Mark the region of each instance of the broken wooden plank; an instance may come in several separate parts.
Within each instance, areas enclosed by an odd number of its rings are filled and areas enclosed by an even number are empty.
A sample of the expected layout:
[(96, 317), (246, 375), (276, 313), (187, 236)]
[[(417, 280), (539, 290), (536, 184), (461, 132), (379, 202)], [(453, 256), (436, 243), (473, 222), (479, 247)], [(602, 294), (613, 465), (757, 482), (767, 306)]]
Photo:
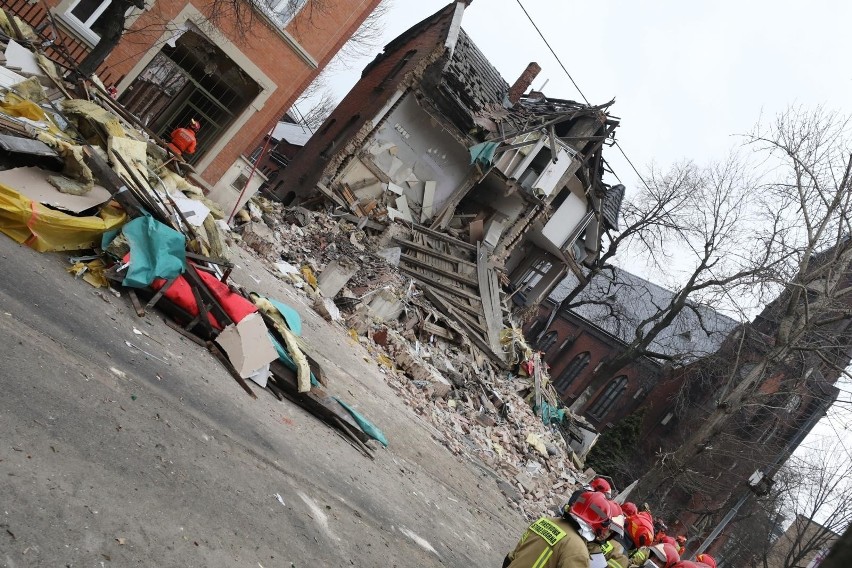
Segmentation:
[(471, 278), (457, 272), (452, 272), (436, 267), (428, 262), (406, 254), (400, 255), (400, 260), (430, 271), (442, 276), (473, 287), (477, 287), (477, 282)]
[(440, 293), (425, 287), (423, 290), (425, 296), (443, 313), (458, 323), (467, 337), (485, 353), (502, 369), (506, 369), (507, 367), (503, 354), (494, 352), (489, 344), (482, 336), (475, 332), (453, 307), (446, 302), (444, 296)]
[(323, 183), (317, 182), (316, 186), (322, 194), (336, 203), (340, 206), (348, 209), (348, 204), (340, 197)]
[(479, 289), (486, 325), (486, 337), (493, 351), (498, 352), (502, 350), (499, 339), (499, 334), (503, 327), (502, 312), (498, 288), (496, 292), (492, 286), (491, 277), (495, 273), (488, 267), (488, 255), (485, 247), (477, 243), (477, 272), (479, 284)]
[(188, 339), (201, 346), (207, 348), (207, 343), (203, 340), (194, 334), (190, 332), (185, 330), (179, 325), (171, 320), (167, 318), (163, 318), (163, 322), (169, 327)]
[(433, 286), (449, 293), (475, 301), (481, 302), (480, 296), (460, 287), (453, 286), (447, 283), (439, 281), (430, 275), (424, 274), (408, 267), (400, 265), (400, 270), (420, 281), (427, 286)]
[(138, 317), (144, 317), (146, 314), (145, 308), (142, 305), (134, 289), (128, 289), (128, 293), (129, 297)]
[(442, 232), (433, 230), (432, 228), (414, 224), (413, 229), (418, 232), (445, 242), (449, 244), (474, 253), (476, 252), (476, 246), (461, 240), (455, 238)]
[(476, 264), (472, 262), (454, 257), (443, 252), (400, 237), (394, 237), (393, 240), (397, 243), (413, 250), (441, 259), (456, 263), (460, 265), (471, 267), (471, 270), (475, 270)]
[(252, 398), (256, 399), (257, 395), (252, 390), (246, 382), (241, 376), (218, 346), (212, 342), (208, 342), (207, 346), (210, 351), (225, 367), (231, 375), (238, 383)]
[(298, 385), (295, 373), (279, 361), (275, 361), (270, 364), (273, 380), (278, 388), (289, 398), (326, 423), (332, 422), (334, 416), (352, 427), (348, 430), (361, 441), (366, 442), (371, 439), (367, 434), (360, 429), (349, 414), (330, 396), (322, 389), (315, 387), (309, 391), (302, 393), (298, 392)]

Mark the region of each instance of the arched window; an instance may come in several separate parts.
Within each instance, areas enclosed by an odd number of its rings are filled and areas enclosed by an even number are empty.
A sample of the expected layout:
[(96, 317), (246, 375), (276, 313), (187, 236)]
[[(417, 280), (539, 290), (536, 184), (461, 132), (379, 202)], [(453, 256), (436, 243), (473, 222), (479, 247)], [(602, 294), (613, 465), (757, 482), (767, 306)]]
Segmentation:
[(605, 390), (592, 405), (587, 412), (597, 418), (601, 418), (609, 412), (619, 396), (625, 392), (628, 380), (625, 374), (617, 377), (610, 382)]
[(568, 364), (555, 382), (554, 385), (559, 392), (564, 392), (590, 362), (590, 353), (586, 351), (575, 356)]
[(538, 350), (546, 353), (553, 345), (556, 341), (558, 337), (556, 331), (550, 331), (544, 336), (538, 346)]

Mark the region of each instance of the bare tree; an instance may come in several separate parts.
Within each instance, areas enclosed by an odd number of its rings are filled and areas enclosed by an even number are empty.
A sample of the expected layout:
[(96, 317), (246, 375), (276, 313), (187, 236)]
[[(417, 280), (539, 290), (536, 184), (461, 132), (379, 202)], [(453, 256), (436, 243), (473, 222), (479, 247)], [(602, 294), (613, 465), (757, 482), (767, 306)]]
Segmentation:
[(792, 108), (767, 126), (760, 125), (746, 139), (748, 146), (754, 149), (767, 173), (764, 182), (751, 193), (761, 217), (754, 241), (746, 241), (766, 262), (750, 283), (750, 292), (764, 298), (775, 297), (754, 324), (744, 327), (718, 376), (714, 388), (714, 407), (704, 409), (702, 420), (694, 421), (682, 444), (659, 461), (641, 480), (637, 493), (644, 495), (658, 495), (682, 480), (694, 462), (723, 445), (731, 430), (731, 420), (760, 405), (761, 388), (769, 378), (789, 384), (788, 392), (817, 392), (826, 379), (846, 373), (852, 341), (848, 331), (852, 315), (852, 241), (850, 237), (850, 150), (847, 119), (818, 109), (811, 112)]
[[(763, 274), (774, 269), (774, 239), (763, 235), (757, 218), (758, 210), (751, 204), (755, 184), (747, 164), (738, 156), (733, 155), (725, 161), (702, 168), (692, 163), (678, 164), (664, 175), (652, 170), (640, 203), (635, 206), (636, 222), (628, 226), (629, 236), (614, 238), (616, 250), (636, 256), (641, 254), (662, 273), (679, 276), (681, 282), (674, 286), (671, 295), (640, 321), (632, 323), (632, 334), (620, 352), (597, 367), (588, 386), (572, 406), (579, 409), (620, 370), (640, 357), (680, 363), (674, 356), (652, 350), (653, 343), (671, 327), (684, 310), (692, 311), (702, 326), (702, 305), (717, 305), (723, 301), (732, 309), (738, 309), (738, 302), (733, 300), (738, 289), (748, 287)], [(687, 256), (676, 257), (673, 250), (690, 251)], [(576, 300), (566, 307), (577, 306)]]
[(812, 559), (827, 550), (852, 521), (852, 461), (841, 440), (825, 440), (820, 446), (795, 456), (785, 465), (786, 491), (772, 515), (777, 524), (786, 521), (789, 525), (780, 537), (770, 545), (769, 538), (765, 539), (766, 545), (760, 549), (757, 565), (763, 568), (805, 568)]

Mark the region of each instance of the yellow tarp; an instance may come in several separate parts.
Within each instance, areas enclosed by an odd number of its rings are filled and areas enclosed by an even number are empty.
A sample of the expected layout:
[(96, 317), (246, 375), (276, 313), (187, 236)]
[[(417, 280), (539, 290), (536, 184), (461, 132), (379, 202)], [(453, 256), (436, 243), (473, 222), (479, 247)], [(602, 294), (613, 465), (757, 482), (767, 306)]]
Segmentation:
[(76, 250), (90, 248), (100, 244), (100, 237), (106, 231), (120, 227), (127, 219), (126, 213), (109, 205), (102, 207), (99, 216), (77, 217), (51, 209), (39, 203), (22, 196), (11, 188), (0, 183), (0, 231), (20, 243), (25, 244), (40, 252)]

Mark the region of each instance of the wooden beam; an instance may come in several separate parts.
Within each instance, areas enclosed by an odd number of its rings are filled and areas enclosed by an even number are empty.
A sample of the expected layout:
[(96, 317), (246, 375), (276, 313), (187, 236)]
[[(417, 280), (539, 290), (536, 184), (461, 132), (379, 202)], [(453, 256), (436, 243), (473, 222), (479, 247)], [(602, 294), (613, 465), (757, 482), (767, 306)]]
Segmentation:
[(476, 264), (468, 261), (459, 259), (442, 252), (412, 241), (398, 237), (394, 237), (393, 240), (397, 243), (413, 250), (450, 262), (454, 262), (460, 265), (468, 266), (472, 269), (476, 269)]
[[(480, 294), (486, 326), (486, 336), (492, 350), (498, 352), (502, 350), (499, 339), (500, 332), (503, 327), (502, 311), (500, 303), (499, 287), (492, 285), (492, 275), (495, 279), (493, 284), (496, 284), (496, 276), (493, 270), (489, 268), (487, 250), (478, 243), (477, 248), (477, 271)], [(494, 298), (495, 288), (497, 294)]]
[(447, 234), (422, 225), (414, 224), (413, 229), (430, 237), (438, 239), (465, 250), (476, 253), (477, 248), (475, 245), (469, 243), (455, 238)]
[(456, 281), (473, 287), (477, 287), (477, 282), (471, 278), (458, 273), (455, 273), (436, 267), (429, 263), (407, 254), (402, 254), (400, 258), (407, 263), (423, 268), (441, 276), (452, 279)]
[(502, 355), (494, 352), (486, 341), (470, 327), (464, 319), (460, 317), (453, 307), (446, 302), (441, 294), (428, 288), (424, 288), (424, 293), (429, 300), (443, 313), (457, 322), (462, 328), (462, 330), (469, 339), (481, 349), (502, 369), (508, 368)]
[(449, 284), (441, 282), (427, 275), (418, 272), (411, 268), (403, 266), (400, 266), (400, 270), (420, 281), (425, 285), (429, 286), (433, 286), (449, 293), (475, 301), (481, 301), (479, 296), (461, 288), (453, 286)]

